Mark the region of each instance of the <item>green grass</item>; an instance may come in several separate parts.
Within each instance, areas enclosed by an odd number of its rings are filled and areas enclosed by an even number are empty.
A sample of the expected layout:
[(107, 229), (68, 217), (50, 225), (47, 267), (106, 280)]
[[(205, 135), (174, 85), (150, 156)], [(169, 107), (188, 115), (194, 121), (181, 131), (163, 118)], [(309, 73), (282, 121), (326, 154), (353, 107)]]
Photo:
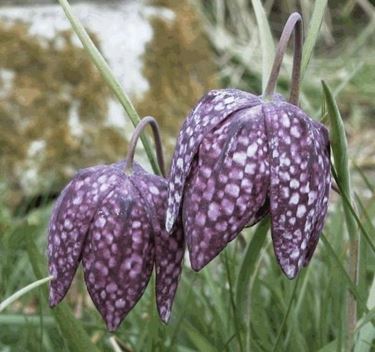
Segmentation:
[[(178, 351), (182, 352), (213, 351), (318, 351), (323, 352), (346, 351), (348, 341), (353, 340), (355, 352), (368, 352), (375, 349), (375, 258), (373, 247), (375, 240), (375, 200), (373, 170), (353, 163), (357, 158), (347, 150), (344, 130), (361, 134), (362, 112), (375, 111), (369, 98), (373, 91), (372, 74), (365, 75), (371, 66), (365, 54), (375, 52), (370, 36), (364, 37), (369, 30), (366, 22), (362, 25), (354, 20), (354, 9), (348, 0), (344, 12), (330, 28), (326, 17), (323, 18), (324, 33), (337, 34), (337, 26), (349, 23), (357, 29), (358, 36), (353, 37), (352, 31), (342, 34), (336, 48), (331, 48), (320, 38), (316, 37), (320, 9), (303, 8), (303, 12), (314, 13), (308, 45), (312, 58), (304, 57), (306, 65), (310, 60), (310, 67), (305, 71), (302, 105), (317, 119), (321, 118), (329, 124), (333, 142), (334, 170), (338, 173), (337, 181), (343, 196), (332, 193), (323, 237), (310, 264), (295, 281), (290, 281), (283, 276), (274, 256), (267, 219), (254, 228), (247, 229), (211, 263), (198, 274), (185, 265), (169, 326), (159, 323), (155, 306), (152, 281), (141, 300), (128, 316), (115, 334), (109, 334), (88, 296), (79, 272), (64, 304), (52, 311), (48, 308), (45, 286), (41, 286), (18, 298), (0, 313), (0, 351), (101, 351)], [(216, 50), (219, 59), (222, 55), (213, 25), (217, 23), (225, 30), (230, 40), (226, 49), (230, 57), (221, 68), (224, 84), (235, 85), (243, 89), (260, 92), (268, 64), (262, 63), (261, 56), (273, 47), (268, 40), (260, 51), (258, 46), (259, 40), (267, 40), (267, 33), (259, 39), (256, 16), (263, 29), (269, 27), (275, 32), (279, 28), (271, 21), (266, 23), (259, 9), (255, 17), (250, 2), (216, 0), (201, 6), (212, 45)], [(46, 276), (46, 228), (52, 205), (46, 202), (37, 209), (14, 217), (3, 204), (0, 192), (0, 302), (31, 283)], [(354, 242), (358, 242), (358, 278), (353, 278), (353, 264), (348, 256)], [(359, 70), (354, 72), (349, 69), (352, 61), (359, 56), (349, 49), (357, 45), (363, 56)], [(288, 89), (288, 70), (278, 83), (281, 93)], [(329, 15), (341, 13), (340, 2), (333, 2), (329, 6)], [(356, 306), (357, 314), (348, 320), (347, 309), (349, 304)], [(354, 336), (348, 336), (348, 321), (356, 325)], [(325, 88), (323, 96), (319, 80), (326, 80), (332, 89)], [(236, 82), (231, 72), (243, 72)], [(278, 15), (275, 9), (268, 15), (272, 20)], [(254, 64), (248, 61), (247, 53), (251, 53)], [(295, 5), (301, 3), (297, 0), (287, 2)], [(259, 7), (260, 2), (254, 0), (253, 5)], [(339, 112), (346, 118), (344, 125)], [(326, 2), (317, 0), (317, 6)], [(331, 59), (339, 52), (341, 56)], [(359, 126), (353, 125), (359, 119)]]

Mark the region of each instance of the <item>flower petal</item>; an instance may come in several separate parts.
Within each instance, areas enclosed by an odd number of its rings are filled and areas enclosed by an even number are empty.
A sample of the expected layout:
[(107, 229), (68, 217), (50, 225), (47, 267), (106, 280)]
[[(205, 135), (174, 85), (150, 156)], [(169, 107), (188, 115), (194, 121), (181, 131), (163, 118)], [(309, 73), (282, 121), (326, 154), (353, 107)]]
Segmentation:
[(331, 188), (330, 156), (330, 148), (328, 130), (322, 125), (313, 121), (312, 122), (312, 128), (314, 135), (314, 143), (319, 167), (315, 167), (318, 176), (314, 179), (315, 183), (319, 182), (319, 184), (315, 184), (314, 188), (318, 190), (317, 199), (318, 199), (316, 207), (318, 211), (317, 219), (312, 232), (311, 238), (307, 246), (307, 252), (303, 266), (307, 266), (310, 261), (318, 243), (321, 232), (322, 231), (327, 213), (329, 195)]
[(156, 286), (156, 296), (157, 306), (160, 318), (166, 323), (168, 322), (170, 315), (182, 268), (182, 262), (185, 248), (183, 231), (181, 223), (177, 223), (174, 231), (171, 235), (164, 229), (166, 211), (167, 189), (167, 182), (164, 178), (142, 172), (144, 173), (138, 173), (132, 179), (138, 189), (144, 198), (149, 209), (150, 215), (153, 219), (152, 223), (154, 232), (155, 254)]
[(100, 199), (112, 188), (117, 181), (118, 177), (108, 175), (111, 169), (107, 166), (102, 165), (81, 170), (64, 189), (57, 200), (53, 210), (49, 225), (48, 248), (48, 257), (49, 273), (55, 278), (50, 282), (49, 291), (49, 303), (51, 307), (59, 303), (64, 297), (70, 286), (81, 257), (83, 245), (91, 222)]
[(272, 224), (272, 235), (276, 257), (284, 273), (291, 279), (295, 277), (304, 263), (313, 233), (318, 229), (317, 222), (322, 223), (327, 209), (322, 205), (328, 202), (324, 198), (327, 176), (329, 172), (329, 155), (322, 151), (327, 149), (327, 143), (320, 147), (317, 130), (313, 127), (320, 124), (315, 123), (300, 109), (292, 104), (284, 103), (270, 104), (264, 105), (266, 131), (268, 136), (271, 180), (270, 193), (270, 200)]
[(177, 218), (179, 211), (186, 179), (191, 168), (194, 157), (204, 136), (234, 112), (242, 109), (260, 104), (260, 99), (254, 95), (234, 89), (226, 89), (224, 90), (214, 90), (205, 95), (189, 115), (185, 121), (178, 138), (175, 151), (172, 162), (169, 185), (168, 204), (166, 222), (166, 230), (170, 232)]
[(154, 253), (153, 245), (151, 240), (152, 234), (152, 229), (147, 216), (144, 202), (128, 178), (124, 176), (115, 189), (111, 191), (101, 203), (96, 213), (90, 228), (83, 256), (83, 262), (85, 281), (92, 300), (106, 322), (108, 329), (113, 332), (120, 324), (126, 315), (140, 299), (146, 287), (152, 272)]
[(183, 206), (183, 219), (192, 268), (199, 271), (210, 261), (248, 224), (254, 222), (259, 215), (259, 211), (266, 202), (269, 179), (268, 153), (261, 106), (257, 106), (250, 109), (244, 109), (234, 114), (218, 128), (204, 138), (199, 148), (199, 154), (186, 185)]

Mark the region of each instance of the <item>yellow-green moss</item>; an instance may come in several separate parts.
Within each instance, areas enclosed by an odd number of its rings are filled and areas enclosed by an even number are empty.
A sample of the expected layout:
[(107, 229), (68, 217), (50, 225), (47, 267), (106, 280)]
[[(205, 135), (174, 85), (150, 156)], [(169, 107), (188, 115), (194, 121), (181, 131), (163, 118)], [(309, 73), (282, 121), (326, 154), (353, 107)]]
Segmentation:
[[(6, 83), (0, 79), (0, 145), (1, 175), (9, 185), (9, 198), (11, 205), (17, 205), (25, 194), (33, 194), (60, 187), (75, 169), (100, 162), (111, 162), (125, 151), (125, 142), (122, 137), (123, 131), (116, 132), (113, 128), (104, 128), (107, 111), (107, 105), (110, 94), (98, 72), (89, 59), (84, 50), (73, 45), (70, 32), (59, 32), (54, 39), (50, 41), (32, 36), (28, 33), (28, 26), (22, 23), (0, 23), (0, 70), (10, 72), (12, 77), (10, 90), (4, 90)], [(69, 126), (69, 118), (73, 106), (77, 107), (79, 119), (84, 131), (83, 135), (75, 134)], [(35, 189), (25, 189), (28, 183), (22, 183), (23, 174), (34, 167), (39, 182)], [(35, 156), (30, 156), (30, 146), (33, 141), (40, 141), (45, 144), (45, 148)]]
[(200, 98), (208, 89), (217, 88), (216, 69), (213, 59), (213, 55), (207, 39), (204, 35), (199, 17), (188, 1), (157, 0), (150, 2), (156, 6), (167, 7), (175, 13), (175, 20), (171, 21), (158, 18), (152, 19), (153, 32), (153, 40), (147, 45), (144, 57), (144, 74), (150, 83), (150, 89), (141, 101), (137, 101), (136, 106), (141, 115), (154, 115), (161, 125), (168, 154), (170, 155), (174, 146), (176, 136), (184, 118)]

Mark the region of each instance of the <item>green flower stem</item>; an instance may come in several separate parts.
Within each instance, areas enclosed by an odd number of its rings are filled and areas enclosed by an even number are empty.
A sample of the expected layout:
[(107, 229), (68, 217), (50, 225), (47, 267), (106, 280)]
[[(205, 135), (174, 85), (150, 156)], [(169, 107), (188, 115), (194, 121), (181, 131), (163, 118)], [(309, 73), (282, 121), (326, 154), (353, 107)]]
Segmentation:
[(118, 344), (116, 340), (115, 336), (111, 336), (109, 339), (109, 342), (114, 352), (122, 352), (122, 350)]
[(142, 119), (134, 131), (128, 148), (127, 163), (125, 167), (125, 172), (131, 175), (133, 167), (133, 163), (137, 142), (143, 130), (149, 125), (152, 129), (154, 137), (156, 153), (158, 162), (159, 168), (163, 177), (165, 177), (165, 173), (164, 160), (162, 146), (160, 131), (159, 126), (156, 120), (152, 116), (147, 116)]
[(52, 280), (53, 276), (48, 276), (48, 277), (35, 281), (32, 283), (19, 290), (9, 297), (2, 302), (0, 304), (0, 312), (1, 312), (8, 306), (17, 300), (24, 295), (36, 288)]
[(300, 88), (301, 63), (302, 57), (303, 35), (303, 25), (302, 18), (299, 13), (295, 12), (290, 15), (281, 35), (279, 42), (277, 46), (276, 53), (271, 72), (265, 91), (265, 97), (271, 97), (274, 93), (281, 66), (287, 47), (289, 41), (294, 31), (295, 44), (294, 42), (294, 53), (292, 75), (292, 83), (289, 101), (292, 105), (298, 105)]
[[(140, 117), (126, 94), (123, 90), (119, 82), (113, 74), (109, 66), (99, 51), (95, 46), (93, 42), (84, 28), (77, 18), (75, 17), (67, 0), (58, 0), (62, 7), (75, 32), (95, 65), (110, 88), (121, 103), (133, 125), (136, 126), (140, 121)], [(156, 174), (161, 174), (158, 164), (153, 152), (147, 136), (143, 134), (141, 137), (142, 142), (148, 158), (153, 169)]]

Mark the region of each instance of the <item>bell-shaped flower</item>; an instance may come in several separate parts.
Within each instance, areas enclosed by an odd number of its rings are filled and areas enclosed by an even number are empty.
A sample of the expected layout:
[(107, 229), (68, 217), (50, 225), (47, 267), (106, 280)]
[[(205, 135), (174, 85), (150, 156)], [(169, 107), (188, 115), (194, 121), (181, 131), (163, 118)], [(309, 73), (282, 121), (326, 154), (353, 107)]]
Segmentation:
[(156, 296), (159, 315), (164, 322), (168, 321), (180, 274), (184, 250), (184, 241), (182, 227), (178, 225), (172, 235), (168, 234), (164, 228), (167, 194), (167, 181), (162, 177), (149, 174), (138, 164), (133, 164), (134, 151), (137, 139), (142, 130), (149, 122), (153, 126), (160, 152), (158, 156), (161, 170), (164, 169), (156, 121), (150, 117), (142, 120), (138, 126), (131, 141), (127, 160), (110, 165), (101, 165), (80, 170), (62, 192), (57, 201), (53, 210), (49, 225), (48, 248), (49, 271), (53, 278), (50, 284), (49, 302), (52, 307), (59, 303), (68, 291), (80, 261), (82, 260), (86, 285), (91, 298), (111, 331), (116, 329), (127, 314), (141, 297), (150, 278), (154, 265), (156, 270)]
[[(271, 217), (273, 245), (278, 262), (287, 277), (294, 278), (302, 267), (308, 263), (316, 247), (326, 214), (331, 181), (330, 170), (330, 148), (327, 129), (321, 124), (313, 120), (298, 107), (299, 79), (301, 52), (301, 17), (294, 13), (288, 21), (281, 38), (265, 96), (258, 96), (235, 89), (213, 90), (203, 97), (187, 118), (180, 132), (173, 158), (170, 176), (166, 230), (171, 231), (181, 212), (192, 268), (199, 271), (247, 226), (253, 225), (269, 212)], [(288, 40), (297, 24), (291, 98), (289, 102), (273, 93)]]

